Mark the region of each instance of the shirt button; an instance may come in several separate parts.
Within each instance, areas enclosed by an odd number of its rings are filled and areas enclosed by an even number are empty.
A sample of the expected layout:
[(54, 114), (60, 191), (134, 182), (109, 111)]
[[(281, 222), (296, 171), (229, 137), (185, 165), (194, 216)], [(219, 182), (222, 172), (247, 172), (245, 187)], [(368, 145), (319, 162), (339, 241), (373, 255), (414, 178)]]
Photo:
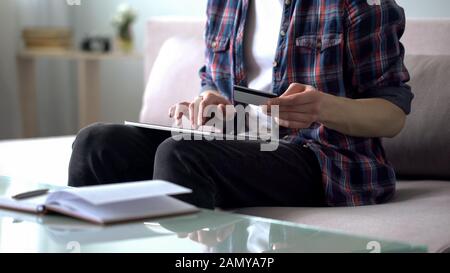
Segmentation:
[(310, 147), (306, 144), (305, 145), (304, 143), (303, 148), (307, 148), (306, 149)]
[(286, 34), (286, 32), (282, 30), (280, 33), (280, 34), (283, 38)]
[(290, 5), (291, 4), (291, 0), (285, 0), (285, 5)]
[(217, 46), (217, 42), (212, 42), (211, 46), (214, 48), (218, 47)]
[(274, 61), (273, 63), (273, 67), (277, 67), (278, 66), (278, 62)]

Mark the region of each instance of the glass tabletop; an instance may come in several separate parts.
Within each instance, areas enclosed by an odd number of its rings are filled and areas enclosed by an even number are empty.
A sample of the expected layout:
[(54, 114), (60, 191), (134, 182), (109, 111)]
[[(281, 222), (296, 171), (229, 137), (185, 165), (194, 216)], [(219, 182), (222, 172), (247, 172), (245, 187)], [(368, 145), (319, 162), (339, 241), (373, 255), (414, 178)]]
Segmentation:
[[(62, 216), (52, 215), (41, 216), (0, 209), (0, 252), (63, 253), (71, 252), (92, 253), (100, 252), (113, 253), (135, 252), (142, 253), (274, 253), (341, 252), (427, 252), (426, 247), (348, 235), (337, 232), (326, 231), (312, 227), (286, 222), (219, 211), (203, 210), (199, 213), (175, 217), (170, 217), (106, 226), (100, 226)], [(8, 196), (25, 191), (44, 188), (56, 189), (61, 188), (43, 184), (27, 184), (4, 177), (0, 177), (0, 196)]]

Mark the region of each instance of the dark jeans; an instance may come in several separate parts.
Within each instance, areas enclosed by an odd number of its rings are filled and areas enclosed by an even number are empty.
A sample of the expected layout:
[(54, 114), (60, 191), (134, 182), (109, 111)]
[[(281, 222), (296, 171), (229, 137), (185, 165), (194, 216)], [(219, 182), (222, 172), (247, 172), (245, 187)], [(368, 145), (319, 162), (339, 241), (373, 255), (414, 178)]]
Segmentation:
[(321, 171), (317, 160), (313, 152), (298, 145), (281, 142), (278, 149), (272, 152), (261, 152), (259, 141), (210, 141), (206, 140), (196, 141), (177, 141), (169, 137), (171, 133), (120, 125), (95, 124), (80, 131), (73, 145), (73, 152), (69, 169), (69, 185), (74, 187), (156, 179), (166, 180), (192, 189), (194, 193), (176, 197), (203, 208), (219, 207), (224, 209), (255, 206), (324, 206), (325, 200), (321, 180)]

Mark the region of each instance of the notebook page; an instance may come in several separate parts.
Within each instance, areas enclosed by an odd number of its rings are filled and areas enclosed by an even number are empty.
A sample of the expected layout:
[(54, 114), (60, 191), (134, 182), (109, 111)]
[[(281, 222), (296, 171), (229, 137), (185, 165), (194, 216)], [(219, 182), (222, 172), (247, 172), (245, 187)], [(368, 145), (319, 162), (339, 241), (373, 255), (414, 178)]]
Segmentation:
[(69, 189), (60, 191), (50, 194), (47, 200), (47, 203), (58, 202), (62, 200), (77, 199), (82, 199), (93, 205), (99, 205), (110, 204), (120, 202), (136, 200), (153, 197), (167, 195), (174, 195), (191, 193), (191, 190), (166, 181), (156, 180), (155, 181), (135, 182), (106, 185)]
[(10, 209), (13, 210), (19, 211), (36, 213), (39, 206), (45, 204), (45, 202), (47, 197), (46, 195), (44, 196), (36, 197), (23, 200), (17, 200), (7, 197), (0, 197), (0, 208)]
[(94, 205), (81, 199), (62, 200), (48, 206), (50, 210), (62, 213), (71, 216), (97, 223), (102, 224), (130, 221), (140, 219), (152, 218), (162, 216), (190, 213), (198, 211), (199, 209), (192, 205), (183, 202), (169, 196), (157, 196), (148, 198), (136, 200), (131, 200), (113, 203), (98, 205)]

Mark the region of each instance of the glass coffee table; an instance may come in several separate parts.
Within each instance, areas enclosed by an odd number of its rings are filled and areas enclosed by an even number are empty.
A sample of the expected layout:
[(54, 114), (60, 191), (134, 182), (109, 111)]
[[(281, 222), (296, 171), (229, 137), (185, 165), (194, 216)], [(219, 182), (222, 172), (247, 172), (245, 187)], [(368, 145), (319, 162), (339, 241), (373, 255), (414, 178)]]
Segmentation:
[[(103, 252), (110, 253), (261, 253), (352, 252), (427, 252), (426, 247), (361, 237), (336, 232), (326, 231), (312, 227), (286, 222), (235, 214), (227, 212), (204, 210), (196, 214), (161, 218), (108, 226), (100, 226), (62, 216), (52, 215), (41, 216), (0, 209), (0, 252), (39, 253), (68, 253), (72, 252), (91, 253)], [(0, 176), (0, 196), (10, 196), (17, 193), (42, 188), (60, 189), (52, 185), (23, 183)]]

